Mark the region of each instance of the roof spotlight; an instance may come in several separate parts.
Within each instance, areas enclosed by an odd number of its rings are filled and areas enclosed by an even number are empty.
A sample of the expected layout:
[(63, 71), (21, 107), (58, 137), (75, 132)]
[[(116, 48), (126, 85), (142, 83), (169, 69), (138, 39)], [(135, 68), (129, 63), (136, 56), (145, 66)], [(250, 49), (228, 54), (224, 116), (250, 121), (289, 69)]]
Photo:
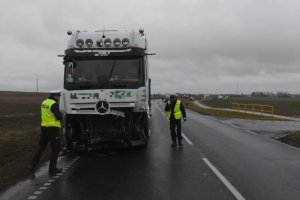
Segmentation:
[(122, 41), (122, 45), (125, 47), (129, 46), (129, 39), (128, 38), (124, 38)]
[(115, 47), (119, 47), (121, 43), (121, 40), (119, 38), (115, 38), (117, 39), (114, 39), (113, 43)]
[(93, 40), (91, 39), (86, 39), (85, 44), (89, 47), (91, 47), (93, 44)]
[(107, 48), (108, 47), (110, 46), (112, 42), (111, 39), (107, 38), (104, 40), (104, 44)]
[(79, 39), (76, 41), (76, 45), (81, 48), (84, 44), (84, 41), (82, 39)]

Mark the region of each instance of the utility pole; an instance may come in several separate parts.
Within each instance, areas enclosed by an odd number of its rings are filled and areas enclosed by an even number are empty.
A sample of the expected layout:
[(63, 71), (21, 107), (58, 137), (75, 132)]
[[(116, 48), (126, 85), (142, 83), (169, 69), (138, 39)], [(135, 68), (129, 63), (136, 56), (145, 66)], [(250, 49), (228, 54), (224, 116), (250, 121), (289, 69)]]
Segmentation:
[(239, 93), (239, 89), (238, 80), (237, 83), (237, 96)]
[(39, 84), (38, 86), (39, 82), (38, 84), (39, 80), (40, 79), (36, 79), (36, 90), (37, 94), (39, 90)]

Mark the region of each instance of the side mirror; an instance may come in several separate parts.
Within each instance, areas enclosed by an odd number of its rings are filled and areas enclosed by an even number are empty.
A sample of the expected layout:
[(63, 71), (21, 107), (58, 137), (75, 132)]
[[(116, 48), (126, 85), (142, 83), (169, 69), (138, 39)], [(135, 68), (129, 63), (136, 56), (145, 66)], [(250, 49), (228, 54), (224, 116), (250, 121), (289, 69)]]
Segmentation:
[(72, 67), (72, 69), (76, 68), (77, 65), (75, 60), (73, 58), (66, 55), (63, 57), (63, 63), (65, 66), (68, 62), (68, 67)]

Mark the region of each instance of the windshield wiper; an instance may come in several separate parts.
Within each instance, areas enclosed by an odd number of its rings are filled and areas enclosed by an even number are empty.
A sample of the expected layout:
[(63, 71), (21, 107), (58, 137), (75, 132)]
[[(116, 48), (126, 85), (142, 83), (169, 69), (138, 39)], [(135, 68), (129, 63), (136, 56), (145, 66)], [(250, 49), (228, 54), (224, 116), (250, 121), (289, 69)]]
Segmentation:
[(109, 75), (109, 79), (110, 79), (114, 70), (116, 62), (116, 59), (115, 59), (113, 64)]
[(107, 78), (99, 87), (101, 90), (104, 86), (105, 85), (109, 82), (109, 81), (112, 75), (115, 68), (116, 60), (117, 59), (115, 59), (113, 64), (111, 68), (111, 70), (108, 77)]

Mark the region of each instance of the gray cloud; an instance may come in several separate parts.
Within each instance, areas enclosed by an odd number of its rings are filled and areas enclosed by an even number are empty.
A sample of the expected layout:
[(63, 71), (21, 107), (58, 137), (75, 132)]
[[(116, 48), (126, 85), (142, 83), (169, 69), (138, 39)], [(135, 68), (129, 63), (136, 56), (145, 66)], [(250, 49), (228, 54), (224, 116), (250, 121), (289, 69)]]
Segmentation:
[(1, 45), (0, 54), (0, 90), (16, 90), (33, 91), (35, 87), (35, 79), (40, 79), (41, 89), (45, 91), (62, 87), (62, 79), (63, 67), (61, 61), (56, 55), (64, 52), (68, 38), (65, 31), (69, 30), (129, 29), (144, 28), (149, 42), (150, 50), (156, 52), (158, 56), (152, 56), (150, 61), (151, 67), (150, 71), (153, 82), (153, 90), (157, 92), (175, 92), (236, 93), (236, 86), (238, 81), (240, 86), (239, 92), (249, 93), (253, 91), (275, 91), (282, 90), (295, 93), (300, 93), (296, 85), (300, 85), (300, 57), (300, 36), (300, 2), (293, 0), (268, 0), (264, 1), (254, 0), (185, 0), (173, 1), (169, 0), (139, 1), (129, 0), (125, 1), (115, 0), (105, 2), (93, 0), (83, 2), (67, 0), (61, 1), (37, 1), (5, 0), (0, 9), (0, 41)]

